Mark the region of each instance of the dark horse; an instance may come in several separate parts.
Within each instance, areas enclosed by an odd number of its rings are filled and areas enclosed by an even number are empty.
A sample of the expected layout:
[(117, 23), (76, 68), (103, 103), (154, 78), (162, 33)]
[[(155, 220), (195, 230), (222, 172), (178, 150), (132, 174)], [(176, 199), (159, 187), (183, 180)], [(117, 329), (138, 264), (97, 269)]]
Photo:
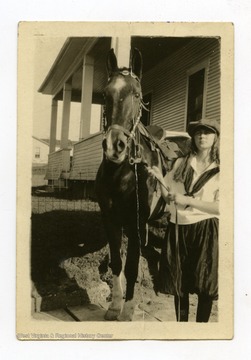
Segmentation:
[[(144, 127), (140, 121), (142, 106), (144, 106), (141, 88), (142, 60), (140, 52), (135, 48), (132, 53), (129, 68), (118, 68), (117, 60), (112, 48), (107, 57), (107, 67), (109, 75), (109, 80), (104, 92), (105, 100), (105, 109), (103, 119), (103, 124), (105, 135), (102, 145), (104, 154), (103, 160), (98, 171), (96, 182), (96, 192), (110, 248), (111, 266), (113, 277), (112, 302), (105, 316), (107, 320), (131, 321), (134, 313), (134, 304), (133, 300), (135, 283), (137, 279), (140, 253), (141, 249), (146, 243), (146, 225), (150, 215), (153, 199), (153, 194), (156, 188), (156, 180), (149, 176), (146, 165), (162, 167), (159, 152), (154, 147), (154, 143), (150, 141), (148, 136), (144, 136)], [(121, 256), (122, 231), (124, 231), (128, 238), (127, 257), (125, 267), (126, 286), (125, 301), (123, 305), (123, 292), (121, 284), (122, 261)]]

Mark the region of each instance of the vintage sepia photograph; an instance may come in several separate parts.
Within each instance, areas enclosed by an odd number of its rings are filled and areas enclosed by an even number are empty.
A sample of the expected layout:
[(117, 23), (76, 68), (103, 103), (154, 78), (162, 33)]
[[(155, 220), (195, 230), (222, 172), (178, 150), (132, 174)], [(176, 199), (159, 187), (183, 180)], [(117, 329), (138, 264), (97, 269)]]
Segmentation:
[(233, 153), (233, 23), (121, 23), (21, 22), (19, 26), (18, 51), (18, 133), (17, 236), (17, 338), (21, 340), (94, 340), (139, 339), (231, 339), (233, 335), (233, 157), (229, 156)]

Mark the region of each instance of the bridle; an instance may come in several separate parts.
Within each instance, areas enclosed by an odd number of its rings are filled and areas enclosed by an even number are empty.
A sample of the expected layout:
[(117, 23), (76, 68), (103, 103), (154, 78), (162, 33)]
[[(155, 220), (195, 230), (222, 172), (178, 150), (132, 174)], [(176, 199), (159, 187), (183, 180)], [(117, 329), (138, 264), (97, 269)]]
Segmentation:
[[(104, 139), (105, 139), (108, 133), (112, 130), (118, 130), (122, 132), (126, 135), (127, 139), (126, 146), (128, 150), (128, 156), (129, 164), (132, 165), (136, 163), (140, 163), (142, 159), (141, 149), (140, 142), (140, 133), (138, 129), (138, 125), (139, 125), (142, 114), (142, 108), (149, 111), (143, 101), (142, 97), (142, 93), (140, 90), (140, 96), (137, 98), (139, 99), (138, 106), (138, 110), (135, 115), (132, 119), (132, 123), (133, 125), (131, 130), (127, 130), (126, 128), (122, 126), (117, 124), (113, 124), (108, 127), (107, 122), (106, 106), (104, 104), (103, 111), (102, 120)], [(125, 76), (123, 77), (129, 76), (135, 79), (140, 85), (140, 79), (131, 71), (124, 69), (120, 71), (119, 70), (119, 74)], [(132, 106), (134, 106), (133, 101), (133, 95), (132, 98)], [(109, 77), (108, 81), (111, 79)]]

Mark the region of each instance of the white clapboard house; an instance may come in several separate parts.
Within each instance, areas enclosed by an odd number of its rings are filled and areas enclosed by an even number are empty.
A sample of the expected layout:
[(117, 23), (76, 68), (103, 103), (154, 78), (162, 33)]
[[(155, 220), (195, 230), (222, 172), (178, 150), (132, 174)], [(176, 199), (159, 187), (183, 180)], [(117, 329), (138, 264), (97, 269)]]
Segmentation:
[[(71, 183), (76, 184), (94, 183), (97, 170), (102, 158), (101, 143), (102, 139), (101, 118), (103, 99), (102, 93), (107, 80), (106, 59), (109, 49), (114, 47), (118, 60), (118, 66), (128, 66), (130, 49), (134, 46), (141, 51), (143, 59), (143, 69), (142, 86), (144, 101), (149, 104), (150, 112), (144, 112), (142, 118), (143, 124), (157, 124), (168, 130), (177, 131), (186, 131), (188, 123), (206, 116), (215, 118), (220, 121), (220, 54), (221, 44), (219, 38), (201, 37), (143, 37), (133, 36), (129, 38), (95, 37), (72, 37), (67, 39), (48, 74), (39, 88), (39, 92), (51, 96), (51, 121), (49, 157), (46, 178), (49, 184), (65, 186)], [(72, 162), (70, 158), (70, 151), (68, 147), (69, 129), (71, 125), (71, 102), (78, 102), (81, 108), (79, 119), (79, 141), (74, 144)], [(99, 123), (95, 133), (91, 133), (92, 123), (92, 111), (100, 107)], [(57, 124), (61, 121), (61, 130), (60, 149), (55, 151)], [(62, 102), (63, 111), (62, 117), (58, 118), (58, 102)]]
[(49, 142), (43, 139), (41, 139), (35, 136), (32, 136), (32, 187), (34, 187), (43, 186), (47, 184), (47, 180), (45, 178), (47, 168), (49, 149)]

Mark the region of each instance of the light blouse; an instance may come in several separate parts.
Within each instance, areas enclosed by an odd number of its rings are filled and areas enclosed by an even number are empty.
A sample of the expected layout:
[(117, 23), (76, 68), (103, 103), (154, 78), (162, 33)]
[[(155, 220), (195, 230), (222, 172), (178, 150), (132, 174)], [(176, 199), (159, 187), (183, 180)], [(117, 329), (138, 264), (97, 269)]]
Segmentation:
[[(184, 225), (195, 223), (204, 220), (215, 217), (219, 219), (219, 215), (210, 214), (199, 210), (190, 206), (188, 207), (177, 205), (176, 206), (173, 201), (167, 207), (168, 211), (170, 211), (171, 215), (170, 221), (175, 224), (176, 220), (176, 209), (177, 207), (178, 223)], [(193, 195), (194, 199), (208, 202), (214, 202), (219, 201), (219, 192), (220, 172), (211, 177), (198, 192)], [(170, 190), (170, 193), (179, 193), (185, 195), (186, 193), (183, 183), (174, 181), (173, 178), (175, 172), (177, 168), (180, 164), (182, 160), (182, 158), (177, 159), (171, 171), (167, 173), (164, 179), (167, 186)], [(198, 171), (197, 164), (197, 160), (195, 156), (191, 156), (189, 160), (192, 167), (194, 171), (193, 178), (189, 192), (193, 187), (193, 186), (200, 176), (205, 172), (218, 166), (215, 162), (211, 163), (208, 167), (201, 172)]]

